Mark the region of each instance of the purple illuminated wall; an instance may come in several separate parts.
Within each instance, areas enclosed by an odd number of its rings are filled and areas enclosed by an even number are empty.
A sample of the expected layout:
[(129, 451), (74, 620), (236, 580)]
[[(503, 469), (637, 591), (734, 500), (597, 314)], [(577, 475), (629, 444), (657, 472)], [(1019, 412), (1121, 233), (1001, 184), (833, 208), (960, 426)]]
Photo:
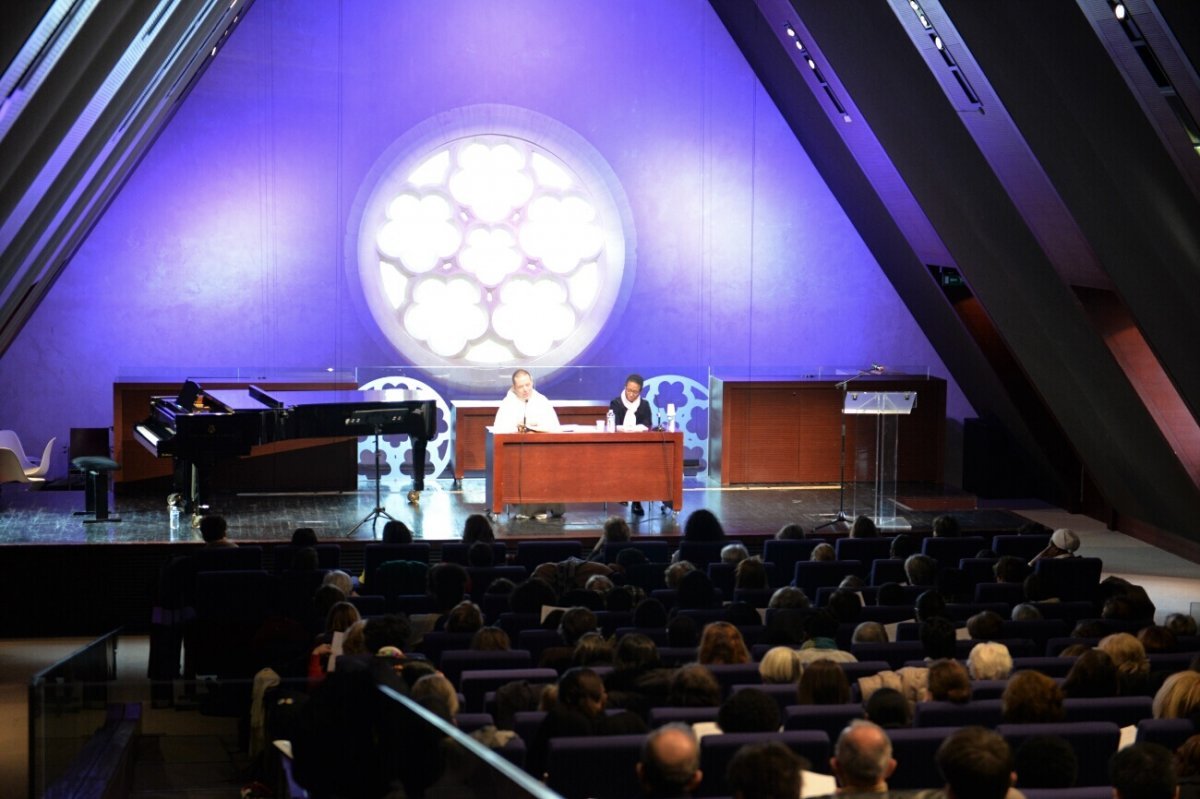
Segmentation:
[[(578, 363), (619, 367), (666, 366), (701, 379), (710, 366), (770, 373), (801, 365), (924, 364), (946, 377), (944, 368), (707, 4), (701, 0), (609, 0), (603, 3), (519, 0), (510, 2), (363, 0), (349, 2), (258, 0), (0, 364), (1, 423), (37, 443), (76, 426), (111, 425), (111, 383), (119, 376), (152, 374), (164, 367), (338, 368), (398, 363), (357, 304), (345, 269), (347, 221), (357, 192), (380, 155), (407, 129), (450, 108), (486, 103), (523, 107), (554, 119), (583, 136), (606, 159), (627, 195), (636, 231), (636, 278), (621, 318), (613, 319)], [(951, 383), (950, 414), (960, 418), (971, 411)]]

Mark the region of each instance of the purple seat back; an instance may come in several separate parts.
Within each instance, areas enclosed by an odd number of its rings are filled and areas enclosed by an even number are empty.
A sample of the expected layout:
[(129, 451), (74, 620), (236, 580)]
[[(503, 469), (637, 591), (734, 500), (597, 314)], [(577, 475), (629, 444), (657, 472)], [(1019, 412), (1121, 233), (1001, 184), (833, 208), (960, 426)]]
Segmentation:
[(904, 559), (883, 558), (885, 559), (877, 559), (872, 563), (869, 574), (869, 583), (873, 586), (879, 586), (891, 582), (902, 584), (907, 583), (907, 576), (904, 569)]
[(988, 727), (992, 727), (1001, 722), (1001, 699), (975, 699), (963, 704), (943, 701), (917, 702), (914, 723), (915, 727), (955, 727), (976, 724)]
[[(854, 702), (845, 704), (825, 705), (803, 705), (791, 704), (786, 707), (784, 713), (784, 730), (815, 730), (825, 732), (830, 741), (835, 741), (840, 733), (852, 720), (863, 718), (863, 709), (861, 703)], [(820, 770), (826, 768), (825, 763), (814, 763)]]
[(724, 777), (729, 763), (738, 750), (744, 745), (768, 742), (779, 742), (789, 747), (794, 752), (814, 764), (824, 764), (828, 762), (831, 749), (829, 737), (821, 730), (792, 730), (780, 733), (775, 731), (758, 733), (733, 733), (705, 736), (700, 743), (701, 766), (703, 781), (694, 794), (699, 797), (716, 796), (727, 796), (733, 794)]
[(858, 560), (862, 562), (865, 569), (869, 570), (874, 561), (880, 559), (888, 559), (892, 541), (890, 537), (861, 538), (847, 538), (838, 539), (834, 545), (837, 560)]
[(534, 664), (530, 652), (523, 650), (494, 651), (460, 650), (448, 650), (441, 653), (439, 668), (451, 684), (458, 686), (463, 672), (471, 670), (505, 669), (509, 668), (516, 669), (529, 668)]
[(1122, 727), (1136, 724), (1142, 720), (1152, 718), (1152, 699), (1148, 696), (1121, 696), (1097, 698), (1067, 698), (1064, 702), (1065, 722), (1110, 721)]
[(1007, 741), (1014, 752), (1027, 738), (1039, 735), (1057, 735), (1067, 741), (1076, 752), (1078, 763), (1077, 784), (1081, 786), (1094, 785), (1104, 785), (1108, 783), (1108, 762), (1117, 749), (1120, 733), (1118, 725), (1111, 722), (1066, 722), (1043, 724), (1001, 724), (995, 728)]
[(649, 727), (655, 728), (668, 723), (678, 722), (690, 725), (700, 722), (716, 721), (719, 709), (718, 707), (656, 707), (650, 709), (649, 720)]
[(815, 598), (818, 587), (838, 585), (844, 577), (851, 574), (865, 576), (862, 562), (856, 560), (838, 561), (801, 561), (794, 564), (792, 585), (801, 588), (809, 598)]
[(485, 710), (484, 704), (485, 694), (511, 682), (524, 680), (532, 684), (544, 684), (555, 683), (559, 677), (554, 669), (528, 668), (513, 668), (511, 669), (487, 669), (463, 671), (458, 682), (459, 690), (465, 700), (465, 710), (469, 712), (481, 712)]
[(893, 756), (897, 762), (897, 767), (888, 780), (889, 788), (895, 790), (912, 790), (936, 785), (939, 781), (934, 762), (935, 753), (943, 740), (955, 731), (958, 727), (921, 727), (908, 729), (894, 729), (887, 731), (893, 746)]
[(524, 566), (530, 573), (541, 563), (563, 561), (570, 557), (582, 557), (582, 543), (577, 540), (565, 540), (563, 541), (519, 541), (516, 548), (515, 561), (516, 565)]
[(1141, 742), (1149, 742), (1161, 744), (1173, 752), (1190, 737), (1198, 732), (1195, 723), (1189, 719), (1145, 719), (1137, 723), (1136, 741)]
[(991, 547), (998, 557), (1007, 556), (1017, 557), (1027, 562), (1042, 551), (1049, 543), (1050, 535), (1020, 535), (1002, 534), (993, 537)]
[(621, 799), (642, 794), (636, 774), (636, 767), (645, 735), (594, 736), (550, 739), (546, 760), (547, 786), (567, 799), (584, 799), (589, 796), (598, 799)]

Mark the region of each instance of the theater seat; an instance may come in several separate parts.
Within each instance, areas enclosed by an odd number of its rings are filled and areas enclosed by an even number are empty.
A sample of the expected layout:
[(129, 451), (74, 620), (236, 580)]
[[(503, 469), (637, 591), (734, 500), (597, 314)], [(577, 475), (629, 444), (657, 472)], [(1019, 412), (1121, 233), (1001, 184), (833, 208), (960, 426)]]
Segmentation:
[(733, 794), (724, 778), (729, 762), (743, 745), (770, 742), (781, 742), (820, 770), (829, 760), (831, 748), (829, 736), (824, 732), (815, 730), (790, 730), (785, 732), (739, 733), (705, 736), (700, 742), (701, 766), (703, 781), (694, 794), (699, 797), (726, 796)]
[(641, 789), (635, 772), (645, 735), (638, 734), (589, 737), (551, 738), (546, 759), (547, 786), (566, 799), (625, 799), (641, 795)]

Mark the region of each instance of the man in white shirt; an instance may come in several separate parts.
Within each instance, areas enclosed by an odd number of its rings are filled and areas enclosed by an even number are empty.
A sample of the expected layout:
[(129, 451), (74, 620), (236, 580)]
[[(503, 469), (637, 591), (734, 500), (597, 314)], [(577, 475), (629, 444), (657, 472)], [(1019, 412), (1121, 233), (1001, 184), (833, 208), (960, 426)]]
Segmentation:
[(560, 427), (557, 415), (548, 398), (536, 391), (531, 374), (526, 369), (519, 369), (512, 374), (512, 385), (499, 406), (493, 425), (494, 432), (501, 433), (522, 432), (546, 432), (557, 431)]

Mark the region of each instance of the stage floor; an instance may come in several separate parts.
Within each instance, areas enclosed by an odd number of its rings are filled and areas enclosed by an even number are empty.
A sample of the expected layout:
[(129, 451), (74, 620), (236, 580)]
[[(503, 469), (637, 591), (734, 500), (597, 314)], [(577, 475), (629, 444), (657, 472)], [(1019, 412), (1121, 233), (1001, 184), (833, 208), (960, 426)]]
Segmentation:
[[(646, 516), (633, 516), (628, 505), (570, 504), (563, 519), (517, 519), (511, 514), (500, 514), (492, 521), (501, 538), (596, 537), (608, 515), (621, 515), (629, 521), (636, 535), (678, 537), (688, 514), (702, 507), (714, 511), (731, 535), (767, 537), (787, 523), (797, 522), (809, 529), (828, 522), (841, 505), (837, 485), (721, 487), (690, 480), (685, 486), (683, 508), (663, 514), (660, 504), (644, 502)], [(85, 524), (84, 517), (72, 514), (84, 507), (83, 491), (28, 490), (6, 485), (0, 504), (0, 545), (113, 544), (196, 542), (200, 536), (185, 522), (172, 531), (165, 493), (117, 495), (111, 513), (122, 521)], [(371, 523), (353, 530), (375, 507), (374, 485), (364, 477), (357, 492), (318, 494), (249, 494), (216, 496), (212, 507), (228, 519), (230, 538), (244, 542), (275, 542), (289, 540), (295, 527), (313, 527), (322, 540), (371, 541), (375, 536)], [(409, 525), (418, 539), (430, 541), (456, 540), (468, 515), (486, 512), (483, 478), (467, 478), (458, 489), (447, 479), (429, 480), (417, 506), (407, 503), (408, 479), (382, 482), (382, 502), (386, 512)], [(926, 486), (902, 486), (898, 494), (912, 509), (901, 509), (902, 517), (917, 530), (928, 530), (934, 515), (952, 511), (966, 530), (1014, 530), (1028, 519), (1002, 509), (976, 509), (973, 496)], [(871, 487), (847, 486), (844, 503), (848, 516), (872, 506)], [(381, 532), (384, 519), (374, 524)]]

